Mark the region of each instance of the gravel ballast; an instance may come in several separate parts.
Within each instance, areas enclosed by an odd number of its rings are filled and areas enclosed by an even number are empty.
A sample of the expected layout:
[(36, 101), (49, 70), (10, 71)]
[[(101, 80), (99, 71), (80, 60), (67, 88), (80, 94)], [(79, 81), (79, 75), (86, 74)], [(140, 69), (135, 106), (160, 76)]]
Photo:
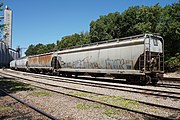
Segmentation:
[(30, 108), (18, 102), (12, 98), (8, 96), (4, 96), (4, 95), (1, 91), (0, 94), (0, 120), (48, 120), (48, 118), (44, 116), (43, 116)]
[[(32, 90), (20, 91), (15, 91), (17, 92), (12, 94), (16, 96), (21, 99), (22, 99), (31, 104), (51, 114), (52, 115), (57, 117), (61, 119), (70, 119), (85, 120), (83, 119), (90, 120), (96, 120), (103, 119), (101, 120), (123, 119), (141, 119), (143, 120), (150, 119), (146, 116), (145, 116), (124, 110), (116, 109), (99, 104), (76, 98), (56, 93), (47, 91), (40, 89), (36, 88)], [(30, 78), (32, 80), (38, 81), (42, 81), (47, 83), (60, 85), (72, 88), (76, 88), (84, 90), (98, 93), (102, 93), (113, 97), (109, 98), (106, 97), (106, 101), (108, 99), (112, 99), (115, 95), (119, 100), (118, 96), (120, 97), (144, 101), (152, 103), (160, 104), (174, 107), (179, 108), (180, 106), (179, 102), (180, 100), (176, 99), (168, 98), (164, 98), (156, 96), (146, 95), (139, 94), (128, 92), (118, 90), (114, 90), (89, 86), (85, 86), (74, 84), (60, 82), (56, 82), (44, 79), (35, 78), (27, 76), (26, 77), (26, 78)], [(136, 101), (133, 109), (138, 109), (139, 111), (143, 111), (149, 113), (151, 113), (167, 117), (179, 118), (180, 112), (180, 111), (173, 111), (166, 109), (161, 109), (151, 106), (150, 106), (139, 104), (136, 105)], [(90, 95), (92, 94), (86, 95), (82, 95), (85, 93), (81, 93), (77, 91), (65, 89), (60, 87), (52, 87), (45, 85), (41, 85), (41, 87), (55, 90), (87, 98), (98, 98), (98, 96)], [(40, 85), (39, 83), (29, 82), (27, 82), (33, 85)], [(152, 88), (154, 87), (147, 86), (147, 88)], [(174, 88), (173, 91), (175, 90)]]

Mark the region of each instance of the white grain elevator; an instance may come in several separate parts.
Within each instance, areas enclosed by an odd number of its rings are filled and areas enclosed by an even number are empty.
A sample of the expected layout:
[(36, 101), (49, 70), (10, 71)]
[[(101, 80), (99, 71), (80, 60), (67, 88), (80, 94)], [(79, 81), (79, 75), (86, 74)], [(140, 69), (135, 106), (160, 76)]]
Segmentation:
[(4, 32), (4, 41), (6, 45), (8, 45), (9, 48), (12, 48), (12, 10), (10, 9), (6, 6), (4, 12), (4, 25), (5, 23)]

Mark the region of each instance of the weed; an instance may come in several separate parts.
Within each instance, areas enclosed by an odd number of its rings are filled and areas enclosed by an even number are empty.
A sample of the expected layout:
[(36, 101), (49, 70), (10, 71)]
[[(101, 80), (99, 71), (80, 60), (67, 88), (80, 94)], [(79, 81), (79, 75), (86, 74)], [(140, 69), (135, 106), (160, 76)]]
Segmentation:
[(76, 105), (77, 108), (83, 110), (92, 108), (91, 107), (91, 106), (87, 104), (82, 103), (84, 104), (81, 103)]
[(31, 91), (35, 89), (32, 88), (21, 86), (15, 86), (8, 89), (11, 91)]
[(114, 105), (116, 105), (131, 109), (136, 109), (133, 107), (135, 107), (140, 104), (139, 102), (131, 100), (127, 100), (119, 96), (94, 96), (93, 99), (101, 101)]
[(89, 93), (81, 92), (73, 92), (69, 94), (80, 97), (85, 97), (89, 96)]
[(102, 107), (103, 106), (99, 104), (96, 104), (92, 105), (92, 108), (97, 108), (97, 109)]
[(83, 109), (91, 109), (89, 108), (93, 109), (91, 108), (97, 109), (102, 107), (102, 105), (98, 104), (91, 104), (91, 105), (83, 103), (80, 103), (75, 106), (79, 109), (85, 110)]
[(0, 106), (0, 112), (6, 112), (12, 109), (11, 107), (4, 107)]
[(53, 95), (48, 92), (34, 92), (29, 95), (31, 95), (37, 97), (49, 96)]
[(110, 117), (113, 115), (115, 115), (119, 112), (117, 111), (119, 110), (113, 109), (107, 108), (109, 109), (105, 109), (105, 111), (101, 114), (104, 114)]

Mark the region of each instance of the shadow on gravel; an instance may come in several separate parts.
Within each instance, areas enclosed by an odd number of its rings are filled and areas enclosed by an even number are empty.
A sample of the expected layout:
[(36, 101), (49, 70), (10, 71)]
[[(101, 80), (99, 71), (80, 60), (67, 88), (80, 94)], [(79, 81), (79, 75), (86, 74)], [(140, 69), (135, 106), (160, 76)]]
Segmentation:
[[(15, 120), (33, 120), (33, 116), (32, 116), (31, 112), (24, 113), (18, 110), (14, 110), (7, 112), (1, 116), (0, 115), (0, 120), (8, 120), (6, 119)], [(41, 120), (40, 118), (39, 120)]]
[[(29, 84), (27, 84), (20, 82), (13, 80), (15, 79), (5, 77), (1, 77), (0, 80), (0, 89), (2, 89), (8, 91), (10, 93), (14, 93), (18, 91), (26, 91), (33, 90), (33, 88), (29, 87)], [(0, 92), (0, 97), (6, 95), (4, 93)]]

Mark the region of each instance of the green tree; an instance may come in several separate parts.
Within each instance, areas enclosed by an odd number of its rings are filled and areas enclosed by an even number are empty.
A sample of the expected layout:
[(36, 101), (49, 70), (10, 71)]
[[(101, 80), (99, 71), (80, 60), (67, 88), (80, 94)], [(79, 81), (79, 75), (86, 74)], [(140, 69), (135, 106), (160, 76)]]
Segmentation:
[(31, 44), (30, 46), (29, 44), (29, 46), (25, 53), (27, 57), (28, 56), (31, 55), (35, 55), (36, 53), (35, 49), (34, 51), (35, 46)]
[(176, 63), (173, 65), (179, 65), (179, 56), (176, 55), (180, 53), (180, 2), (169, 5), (168, 5), (163, 8), (157, 4), (153, 6), (136, 6), (130, 7), (126, 10), (120, 14), (119, 12), (111, 13), (107, 14), (109, 15), (100, 16), (100, 18), (95, 21), (90, 22), (90, 32), (82, 32), (78, 34), (76, 33), (68, 36), (64, 36), (62, 39), (57, 41), (57, 45), (53, 44), (43, 45), (44, 44), (33, 45), (29, 46), (28, 50), (26, 51), (26, 55), (41, 54), (39, 53), (49, 52), (66, 48), (68, 47), (77, 46), (94, 42), (105, 40), (130, 36), (145, 33), (160, 33), (163, 38), (164, 38), (165, 42), (165, 54), (167, 62), (172, 62), (168, 64), (172, 66), (172, 63)]
[(103, 40), (117, 38), (130, 36), (145, 33), (160, 33), (163, 37), (165, 40), (165, 52), (167, 57), (173, 56), (180, 51), (180, 6), (179, 2), (174, 4), (166, 6), (163, 8), (157, 4), (153, 6), (136, 6), (130, 7), (126, 10), (120, 14), (120, 13), (117, 12), (108, 14), (108, 15), (103, 16), (99, 16), (101, 17), (95, 21), (90, 22), (90, 34), (91, 42), (97, 42)]
[(165, 51), (166, 59), (171, 58), (169, 57), (175, 56), (176, 53), (180, 53), (180, 22), (180, 3), (176, 3), (171, 5), (165, 6), (162, 10), (161, 15), (157, 26), (156, 29), (163, 37), (165, 41)]
[(53, 42), (52, 44), (47, 44), (46, 47), (46, 52), (45, 50), (46, 53), (56, 51), (57, 49), (56, 50), (56, 46)]
[(68, 36), (63, 37), (61, 40), (57, 41), (57, 47), (58, 49), (62, 49), (74, 46), (80, 46), (81, 45), (90, 43), (89, 37), (89, 33), (87, 32), (83, 33), (85, 32), (81, 32), (80, 34), (75, 33), (75, 34)]
[(155, 33), (159, 31), (156, 31), (156, 27), (158, 24), (162, 9), (157, 3), (156, 5), (148, 7), (149, 6), (144, 6), (140, 7), (138, 11), (136, 11), (136, 24), (134, 25), (134, 29), (140, 33)]
[(90, 24), (90, 34), (91, 42), (96, 42), (100, 41), (107, 40), (119, 37), (122, 35), (120, 35), (121, 33), (120, 29), (121, 23), (121, 17), (119, 13), (117, 12), (113, 13), (111, 13), (106, 16), (107, 15), (103, 16), (99, 16), (101, 17), (97, 20), (95, 21), (92, 21)]
[(36, 45), (34, 49), (35, 49), (37, 55), (38, 54), (46, 53), (47, 49), (46, 51), (46, 46), (40, 43)]

